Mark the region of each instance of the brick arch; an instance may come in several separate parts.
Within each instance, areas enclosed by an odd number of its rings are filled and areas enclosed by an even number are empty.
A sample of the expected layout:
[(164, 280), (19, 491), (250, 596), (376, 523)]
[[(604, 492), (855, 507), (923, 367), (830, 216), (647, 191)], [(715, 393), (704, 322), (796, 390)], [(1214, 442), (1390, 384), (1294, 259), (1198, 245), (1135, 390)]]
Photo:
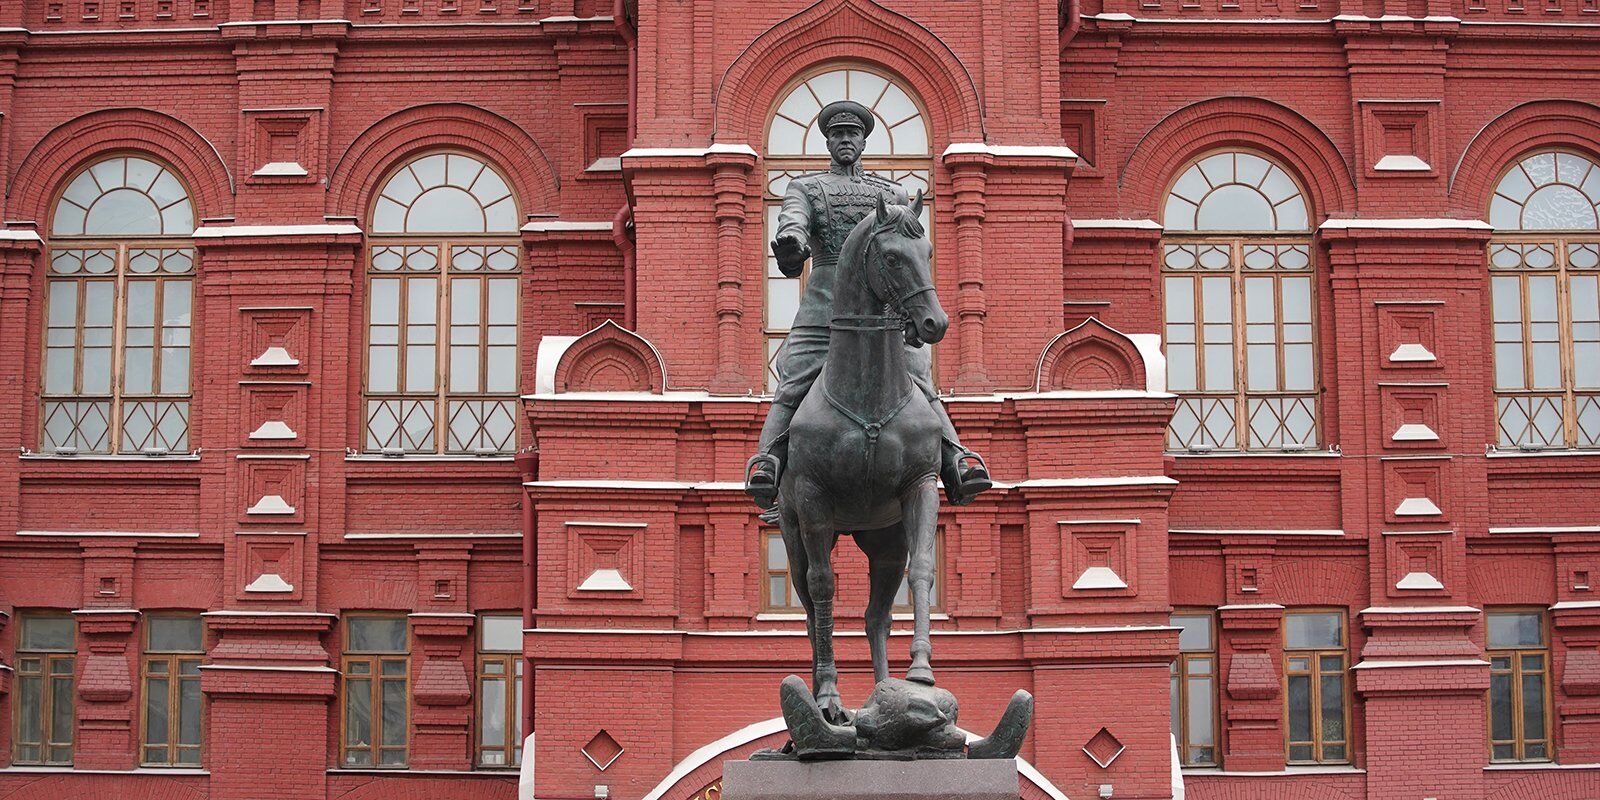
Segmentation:
[(1092, 316), (1071, 330), (1058, 335), (1042, 351), (1036, 373), (1036, 390), (1041, 391), (1070, 390), (1096, 391), (1119, 390), (1145, 390), (1146, 376), (1143, 359), (1132, 340)]
[(166, 114), (139, 108), (114, 108), (91, 112), (62, 123), (48, 133), (25, 156), (8, 185), (9, 213), (17, 218), (37, 220), (43, 231), (52, 209), (50, 204), (76, 170), (88, 163), (117, 152), (146, 153), (170, 165), (189, 190), (198, 219), (232, 215), (234, 188), (230, 171), (215, 146), (189, 124)]
[(1584, 772), (1554, 772), (1528, 776), (1491, 791), (1487, 794), (1485, 800), (1592, 800), (1600, 795), (1600, 775)]
[(1452, 210), (1474, 218), (1486, 218), (1491, 194), (1502, 173), (1517, 159), (1529, 151), (1549, 147), (1563, 147), (1584, 151), (1593, 159), (1600, 161), (1600, 106), (1573, 100), (1537, 100), (1515, 106), (1488, 123), (1476, 134), (1463, 151), (1451, 175), (1449, 191)]
[(770, 108), (778, 99), (779, 92), (797, 75), (828, 62), (866, 61), (894, 73), (928, 107), (931, 141), (981, 141), (985, 137), (980, 96), (968, 69), (946, 44), (917, 22), (869, 0), (819, 0), (815, 4), (776, 25), (755, 39), (729, 66), (718, 85), (714, 101), (715, 114), (714, 133), (715, 141), (764, 147), (765, 141), (759, 142)]
[(1307, 190), (1313, 227), (1317, 219), (1354, 212), (1355, 202), (1354, 176), (1350, 166), (1331, 139), (1304, 115), (1278, 103), (1255, 97), (1221, 97), (1195, 102), (1168, 115), (1146, 131), (1125, 162), (1120, 186), (1127, 190), (1126, 201), (1132, 214), (1158, 218), (1166, 190), (1184, 164), (1207, 150), (1239, 146), (1264, 153), (1286, 166)]
[(665, 372), (661, 356), (646, 339), (607, 320), (599, 326), (574, 340), (557, 362), (554, 372), (554, 392), (645, 392), (660, 394), (665, 390)]
[(1321, 558), (1297, 558), (1292, 560), (1275, 558), (1272, 568), (1272, 602), (1289, 605), (1362, 606), (1362, 591), (1358, 587), (1364, 586), (1368, 576), (1365, 567), (1351, 559)]
[(135, 781), (123, 775), (51, 775), (21, 786), (8, 793), (0, 796), (0, 800), (101, 800), (108, 797), (115, 797), (119, 800), (207, 800), (207, 791), (189, 783), (159, 776), (141, 776)]
[(479, 107), (460, 103), (435, 103), (408, 108), (391, 114), (360, 133), (340, 157), (330, 172), (327, 210), (330, 215), (349, 216), (365, 221), (373, 198), (384, 175), (409, 157), (430, 149), (451, 148), (475, 153), (503, 172), (516, 195), (522, 215), (554, 208), (559, 186), (558, 174), (541, 147), (519, 126), (503, 116)]

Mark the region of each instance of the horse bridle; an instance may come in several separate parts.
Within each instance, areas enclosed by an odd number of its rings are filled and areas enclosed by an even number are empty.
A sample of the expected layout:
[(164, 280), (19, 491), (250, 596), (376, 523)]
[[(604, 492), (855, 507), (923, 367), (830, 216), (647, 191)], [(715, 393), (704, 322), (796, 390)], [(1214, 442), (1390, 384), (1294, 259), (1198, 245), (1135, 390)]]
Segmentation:
[(875, 226), (862, 253), (869, 268), (862, 270), (868, 291), (884, 305), (884, 313), (875, 315), (835, 315), (832, 320), (832, 327), (850, 330), (901, 330), (908, 319), (904, 303), (922, 294), (936, 291), (932, 282), (912, 287), (902, 294), (890, 275), (884, 259), (880, 257), (874, 257), (878, 250), (878, 237), (887, 232), (895, 224), (892, 220)]

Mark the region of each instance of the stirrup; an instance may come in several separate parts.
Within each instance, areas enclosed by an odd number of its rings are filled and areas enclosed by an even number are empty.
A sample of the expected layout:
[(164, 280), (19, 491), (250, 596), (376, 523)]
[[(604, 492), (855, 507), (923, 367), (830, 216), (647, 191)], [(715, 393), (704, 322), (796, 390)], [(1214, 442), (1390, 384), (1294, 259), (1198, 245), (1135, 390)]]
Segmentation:
[(765, 452), (760, 452), (750, 457), (746, 465), (746, 480), (744, 490), (763, 510), (774, 506), (778, 492), (777, 481), (781, 464), (775, 455)]
[(993, 483), (985, 461), (980, 455), (963, 447), (956, 446), (959, 450), (953, 459), (949, 468), (943, 471), (942, 476), (948, 501), (953, 505), (962, 506), (970, 504), (977, 495), (992, 488)]

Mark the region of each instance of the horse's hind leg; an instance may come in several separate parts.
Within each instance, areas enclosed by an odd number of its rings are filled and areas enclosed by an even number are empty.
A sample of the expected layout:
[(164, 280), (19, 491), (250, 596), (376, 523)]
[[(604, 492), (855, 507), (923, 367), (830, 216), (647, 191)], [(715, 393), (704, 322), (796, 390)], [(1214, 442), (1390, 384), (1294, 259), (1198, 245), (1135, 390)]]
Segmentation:
[(887, 643), (890, 633), (894, 600), (907, 565), (908, 552), (907, 541), (903, 526), (898, 525), (868, 534), (856, 534), (856, 542), (869, 559), (870, 594), (865, 617), (865, 628), (873, 663), (875, 682), (881, 682), (888, 678)]
[(907, 493), (903, 506), (903, 524), (910, 544), (909, 575), (910, 591), (914, 613), (914, 638), (911, 647), (911, 664), (906, 676), (907, 680), (932, 685), (934, 680), (931, 664), (930, 617), (930, 604), (936, 565), (936, 531), (938, 503), (937, 484), (931, 475)]

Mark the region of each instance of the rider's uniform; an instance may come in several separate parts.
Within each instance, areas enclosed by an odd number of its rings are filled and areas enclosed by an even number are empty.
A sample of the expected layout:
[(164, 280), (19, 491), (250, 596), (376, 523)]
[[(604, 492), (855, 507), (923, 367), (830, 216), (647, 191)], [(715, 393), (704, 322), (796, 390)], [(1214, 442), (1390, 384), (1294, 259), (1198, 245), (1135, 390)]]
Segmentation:
[[(858, 162), (848, 165), (835, 164), (828, 172), (809, 174), (790, 181), (778, 218), (777, 235), (794, 234), (810, 242), (811, 267), (798, 311), (776, 363), (780, 381), (773, 402), (796, 409), (823, 368), (829, 343), (833, 288), (839, 255), (844, 241), (859, 221), (875, 211), (880, 198), (885, 204), (907, 205), (907, 193), (896, 183), (863, 171)], [(908, 348), (911, 377), (931, 401), (937, 397), (931, 382), (931, 361), (925, 348)]]

